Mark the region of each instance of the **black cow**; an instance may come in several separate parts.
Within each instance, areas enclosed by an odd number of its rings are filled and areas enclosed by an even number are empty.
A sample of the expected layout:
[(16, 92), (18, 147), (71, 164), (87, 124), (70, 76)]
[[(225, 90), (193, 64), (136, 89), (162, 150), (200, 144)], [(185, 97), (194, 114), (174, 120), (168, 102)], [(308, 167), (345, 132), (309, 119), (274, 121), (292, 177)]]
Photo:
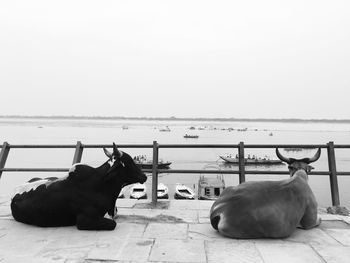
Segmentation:
[(220, 196), (214, 203), (210, 212), (210, 217), (211, 223), (214, 229), (218, 230), (220, 234), (233, 238), (282, 238), (290, 236), (298, 226), (307, 229), (318, 226), (321, 222), (317, 215), (317, 203), (314, 195), (308, 183), (308, 173), (312, 168), (309, 164), (319, 159), (321, 152), (320, 148), (312, 158), (295, 159), (283, 157), (276, 148), (277, 156), (283, 161), (288, 162), (291, 178), (278, 181), (266, 181), (246, 182), (234, 187), (229, 187), (224, 190)]
[(113, 142), (113, 154), (104, 148), (105, 153), (110, 159), (96, 169), (92, 167), (84, 164), (77, 164), (72, 167), (66, 177), (58, 179), (50, 178), (47, 180), (35, 180), (31, 183), (27, 184), (31, 189), (14, 196), (11, 201), (11, 208), (13, 217), (20, 222), (45, 227), (52, 227), (76, 225), (79, 230), (113, 230), (116, 226), (115, 221), (104, 217), (107, 212), (113, 218), (115, 211), (115, 204), (122, 187), (134, 183), (143, 183), (148, 179), (127, 153), (118, 150)]

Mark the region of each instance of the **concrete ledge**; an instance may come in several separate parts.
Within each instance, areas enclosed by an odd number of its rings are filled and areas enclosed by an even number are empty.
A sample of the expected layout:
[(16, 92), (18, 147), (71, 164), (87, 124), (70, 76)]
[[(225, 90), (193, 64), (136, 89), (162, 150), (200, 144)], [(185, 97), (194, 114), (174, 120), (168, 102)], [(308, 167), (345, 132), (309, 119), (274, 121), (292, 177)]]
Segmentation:
[(51, 228), (41, 228), (18, 223), (12, 218), (8, 200), (1, 199), (0, 206), (0, 262), (80, 262), (205, 262), (308, 262), (325, 262), (348, 263), (350, 256), (350, 234), (349, 217), (325, 214), (320, 208), (320, 216), (323, 220), (321, 226), (307, 231), (298, 229), (289, 238), (278, 240), (236, 240), (223, 237), (211, 227), (209, 220), (209, 210), (213, 202), (196, 200), (192, 201), (179, 200), (163, 201), (157, 207), (153, 207), (148, 200), (139, 200), (122, 199), (117, 202), (118, 209), (117, 228), (113, 231), (80, 231), (73, 227)]

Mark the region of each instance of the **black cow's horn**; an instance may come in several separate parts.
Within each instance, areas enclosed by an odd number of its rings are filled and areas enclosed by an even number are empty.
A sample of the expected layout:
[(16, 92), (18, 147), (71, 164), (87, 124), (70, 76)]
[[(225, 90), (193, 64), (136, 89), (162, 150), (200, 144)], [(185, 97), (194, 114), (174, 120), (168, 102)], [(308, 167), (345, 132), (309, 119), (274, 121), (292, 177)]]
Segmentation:
[(123, 152), (119, 150), (114, 142), (113, 143), (113, 151), (115, 158), (119, 158), (122, 157), (123, 153)]
[(291, 161), (290, 158), (284, 157), (279, 151), (277, 147), (276, 149), (276, 154), (278, 158), (282, 161), (286, 162), (286, 163), (290, 164)]
[(316, 161), (320, 158), (321, 152), (321, 148), (319, 148), (315, 155), (311, 158), (308, 158), (308, 164)]
[(103, 148), (105, 154), (111, 161), (113, 157), (113, 154), (107, 150), (108, 149)]

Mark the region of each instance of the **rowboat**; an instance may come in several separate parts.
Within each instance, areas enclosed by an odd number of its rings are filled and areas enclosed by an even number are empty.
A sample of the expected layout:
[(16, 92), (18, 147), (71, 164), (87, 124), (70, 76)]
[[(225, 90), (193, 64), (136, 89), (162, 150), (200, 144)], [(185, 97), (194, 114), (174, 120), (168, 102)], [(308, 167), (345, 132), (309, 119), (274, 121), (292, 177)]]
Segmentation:
[[(281, 160), (277, 159), (271, 159), (267, 157), (262, 158), (253, 156), (254, 157), (246, 158), (244, 159), (245, 165), (279, 165), (284, 163)], [(218, 156), (227, 163), (234, 164), (239, 164), (239, 159), (236, 155), (236, 157), (232, 157), (231, 155), (226, 155), (228, 156)]]
[(168, 187), (164, 184), (163, 183), (159, 183), (157, 189), (157, 198), (160, 199), (168, 199), (169, 197), (168, 191)]
[(133, 185), (132, 185), (130, 189), (130, 198), (133, 199), (147, 199), (146, 186), (147, 185), (138, 183)]
[(187, 186), (186, 185), (177, 183), (175, 186), (175, 190), (174, 197), (176, 199), (195, 199), (195, 194), (193, 190)]

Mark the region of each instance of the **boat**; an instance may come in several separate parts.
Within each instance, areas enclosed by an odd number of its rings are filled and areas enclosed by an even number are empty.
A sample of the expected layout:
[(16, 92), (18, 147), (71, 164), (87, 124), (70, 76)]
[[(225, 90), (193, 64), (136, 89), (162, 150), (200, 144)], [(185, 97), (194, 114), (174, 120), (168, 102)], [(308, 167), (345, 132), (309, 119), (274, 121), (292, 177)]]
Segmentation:
[(209, 175), (200, 175), (199, 181), (198, 184), (198, 199), (201, 200), (216, 200), (220, 195), (225, 188), (225, 184), (224, 179), (222, 174), (211, 175), (207, 174)]
[(199, 136), (197, 135), (192, 135), (186, 134), (182, 137), (187, 138), (199, 138)]
[(159, 183), (157, 189), (157, 198), (160, 199), (168, 199), (169, 197), (168, 191), (169, 192), (168, 188), (165, 184), (161, 183)]
[(191, 200), (195, 199), (195, 193), (192, 189), (187, 186), (186, 185), (177, 183), (175, 186), (174, 200), (175, 199), (191, 199)]
[(167, 126), (163, 128), (160, 128), (159, 131), (161, 132), (170, 132), (171, 131), (169, 127)]
[(290, 148), (284, 148), (284, 151), (290, 152), (289, 151), (297, 152), (305, 150), (312, 150), (316, 148), (302, 148), (292, 147)]
[[(245, 165), (279, 165), (284, 163), (281, 160), (277, 159), (270, 159), (269, 157), (265, 156), (264, 158), (258, 157), (254, 155), (251, 158), (249, 154), (248, 156), (249, 157), (244, 159), (245, 163)], [(227, 163), (234, 164), (239, 164), (239, 159), (237, 154), (234, 158), (232, 155), (228, 155), (224, 156), (220, 155), (219, 157)]]
[[(153, 165), (153, 160), (149, 160), (145, 155), (137, 155), (139, 156), (135, 156), (134, 159), (135, 163), (142, 169), (152, 169)], [(171, 162), (165, 161), (164, 161), (160, 159), (158, 162), (158, 164), (157, 168), (160, 169), (169, 169), (171, 164)]]
[(130, 189), (130, 198), (133, 199), (147, 199), (146, 185), (145, 184), (135, 183), (137, 184), (133, 184)]

